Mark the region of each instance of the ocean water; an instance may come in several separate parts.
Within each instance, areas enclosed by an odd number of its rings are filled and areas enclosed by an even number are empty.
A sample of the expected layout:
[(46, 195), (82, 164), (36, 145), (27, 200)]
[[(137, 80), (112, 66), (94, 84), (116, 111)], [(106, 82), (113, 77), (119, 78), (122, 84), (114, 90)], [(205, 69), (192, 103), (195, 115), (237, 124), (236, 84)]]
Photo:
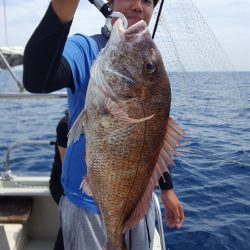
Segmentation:
[[(185, 212), (185, 222), (182, 228), (178, 230), (164, 227), (167, 249), (189, 250), (212, 249), (218, 250), (229, 249), (246, 250), (250, 249), (250, 113), (250, 72), (226, 73), (169, 73), (172, 89), (172, 106), (171, 115), (181, 127), (185, 130), (188, 135), (183, 149), (178, 149), (180, 156), (175, 159), (176, 168), (172, 168), (175, 190), (183, 204)], [(0, 168), (3, 172), (6, 148), (17, 141), (38, 140), (55, 141), (55, 129), (58, 122), (67, 106), (67, 100), (62, 99), (0, 99)], [(40, 175), (49, 174), (51, 167), (54, 148), (48, 144), (37, 146), (21, 146), (13, 150), (10, 161), (12, 173), (16, 175), (31, 174)], [(19, 90), (16, 85), (7, 71), (0, 71), (0, 94), (15, 93)], [(17, 70), (17, 74), (21, 79), (22, 71)]]

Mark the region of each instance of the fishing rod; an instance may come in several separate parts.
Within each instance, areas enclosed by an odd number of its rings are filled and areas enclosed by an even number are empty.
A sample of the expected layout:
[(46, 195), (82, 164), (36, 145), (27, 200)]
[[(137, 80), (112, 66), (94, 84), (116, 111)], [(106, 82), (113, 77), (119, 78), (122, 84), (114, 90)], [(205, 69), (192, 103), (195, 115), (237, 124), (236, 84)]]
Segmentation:
[[(95, 5), (98, 10), (105, 16), (103, 17), (109, 18), (113, 17), (117, 15), (118, 12), (115, 12), (112, 9), (104, 0), (89, 0), (90, 3)], [(157, 31), (157, 26), (158, 28), (159, 21), (161, 14), (164, 2), (164, 0), (162, 0), (160, 5), (156, 20), (153, 31), (152, 38), (154, 39), (156, 31)], [(116, 15), (114, 14), (115, 13), (116, 13)]]
[(128, 26), (128, 23), (126, 18), (122, 13), (111, 10), (113, 9), (109, 6), (108, 2), (107, 4), (104, 0), (89, 0), (90, 3), (95, 5), (95, 6), (106, 18), (105, 26), (106, 26), (109, 32), (111, 32), (112, 28), (112, 19), (113, 17), (120, 18), (123, 22), (125, 30)]

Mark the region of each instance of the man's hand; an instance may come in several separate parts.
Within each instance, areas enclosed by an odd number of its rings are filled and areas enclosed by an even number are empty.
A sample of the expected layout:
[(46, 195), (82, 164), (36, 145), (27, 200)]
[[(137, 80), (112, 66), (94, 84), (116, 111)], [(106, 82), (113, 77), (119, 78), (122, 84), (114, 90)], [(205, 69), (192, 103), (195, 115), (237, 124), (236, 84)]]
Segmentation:
[(181, 227), (184, 222), (184, 212), (183, 207), (175, 193), (173, 189), (168, 190), (162, 191), (161, 192), (161, 196), (162, 202), (165, 208), (165, 214), (166, 224), (171, 228), (175, 227), (178, 229)]
[(57, 16), (62, 23), (66, 23), (72, 20), (76, 11), (78, 5), (80, 0), (52, 0), (52, 6)]

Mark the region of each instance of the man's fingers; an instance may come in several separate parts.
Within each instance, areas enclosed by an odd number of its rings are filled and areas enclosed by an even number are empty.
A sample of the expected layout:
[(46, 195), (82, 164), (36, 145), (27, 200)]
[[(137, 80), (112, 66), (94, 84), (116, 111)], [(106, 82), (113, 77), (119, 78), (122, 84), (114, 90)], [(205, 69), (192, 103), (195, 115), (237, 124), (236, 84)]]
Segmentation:
[(182, 206), (180, 203), (179, 208), (179, 210), (178, 208), (180, 216), (177, 223), (176, 224), (176, 228), (178, 229), (183, 225), (184, 221), (184, 211)]
[(179, 207), (180, 215), (180, 220), (182, 224), (184, 221), (184, 216), (185, 218), (184, 214), (184, 210), (182, 205), (180, 203)]
[(169, 220), (167, 225), (170, 227), (175, 227), (179, 229), (183, 224), (184, 222), (184, 211), (182, 206), (180, 203), (175, 207), (173, 208), (171, 212), (167, 213), (170, 214), (172, 214), (171, 220)]
[[(178, 199), (173, 192), (168, 192), (166, 193), (162, 193), (163, 200), (163, 204), (165, 208), (166, 216), (165, 218), (167, 226), (171, 228), (173, 227), (180, 228), (182, 225), (184, 221), (184, 211), (182, 205)], [(166, 196), (163, 196), (163, 194), (166, 194)], [(165, 200), (165, 204), (164, 202)]]
[(167, 210), (165, 216), (166, 220), (165, 218), (167, 226), (170, 228), (174, 227), (176, 223), (175, 222), (174, 216), (169, 210), (167, 213)]
[(179, 223), (181, 219), (181, 215), (179, 209), (179, 207), (177, 206), (173, 208), (174, 218), (176, 223)]

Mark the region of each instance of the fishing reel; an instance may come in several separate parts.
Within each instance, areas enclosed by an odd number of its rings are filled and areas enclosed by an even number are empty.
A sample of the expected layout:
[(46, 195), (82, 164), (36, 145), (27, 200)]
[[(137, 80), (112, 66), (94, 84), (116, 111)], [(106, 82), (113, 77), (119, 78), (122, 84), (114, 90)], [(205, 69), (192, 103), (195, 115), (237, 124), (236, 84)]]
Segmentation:
[(105, 24), (110, 32), (112, 30), (112, 26), (111, 22), (113, 17), (120, 18), (122, 19), (125, 30), (128, 26), (128, 23), (126, 18), (122, 13), (113, 11), (111, 7), (103, 0), (89, 0), (90, 3), (95, 5), (98, 10), (103, 14), (106, 19), (106, 23)]
[(102, 0), (89, 0), (90, 3), (95, 5), (100, 12), (107, 18), (111, 16), (113, 12), (112, 8), (104, 1)]

